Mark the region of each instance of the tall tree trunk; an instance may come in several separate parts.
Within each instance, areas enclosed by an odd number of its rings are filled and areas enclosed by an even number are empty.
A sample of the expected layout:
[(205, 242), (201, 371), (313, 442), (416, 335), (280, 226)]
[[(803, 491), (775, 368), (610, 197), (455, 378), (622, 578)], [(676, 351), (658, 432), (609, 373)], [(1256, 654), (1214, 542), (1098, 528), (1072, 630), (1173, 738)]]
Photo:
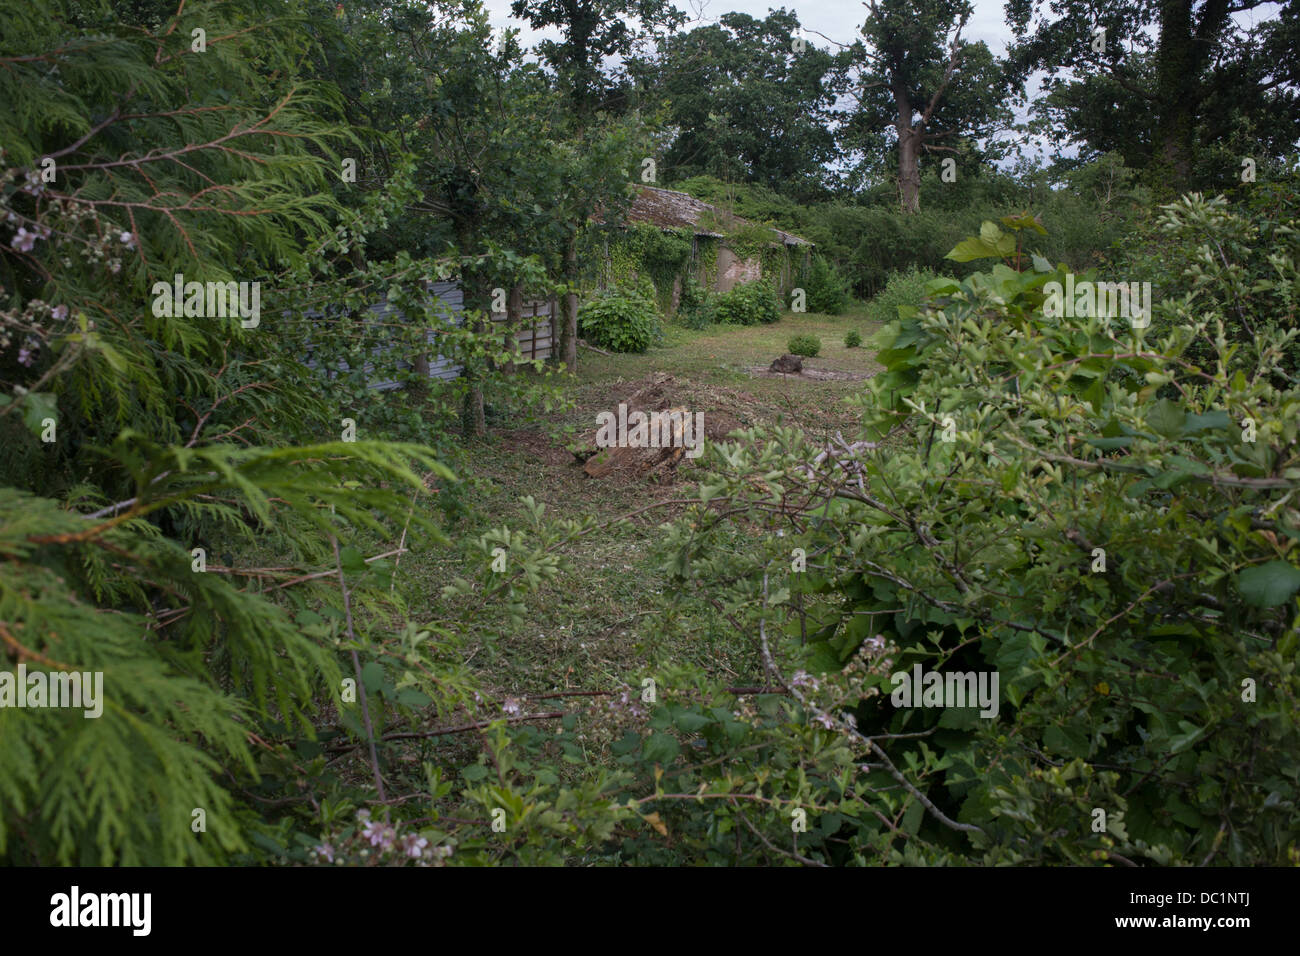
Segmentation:
[[(508, 329), (512, 330), (518, 328), (522, 318), (523, 304), (522, 291), (520, 286), (516, 284), (511, 288), (506, 305), (506, 322)], [(509, 350), (514, 350), (516, 346), (516, 339), (514, 331), (509, 331), (506, 336), (505, 347)], [(506, 374), (514, 374), (516, 370), (516, 364), (511, 361), (504, 364), (501, 370)]]
[(1200, 113), (1206, 93), (1202, 78), (1212, 52), (1220, 47), (1222, 35), (1230, 20), (1229, 0), (1206, 0), (1196, 18), (1193, 0), (1163, 0), (1160, 6), (1158, 43), (1156, 55), (1157, 93), (1160, 117), (1153, 145), (1153, 163), (1160, 173), (1170, 177), (1176, 190), (1185, 187), (1190, 179), (1195, 145), (1195, 117)]
[[(464, 418), (464, 428), (466, 436), (481, 437), (486, 435), (485, 405), (480, 371), (466, 367), (465, 376), (469, 387), (465, 397)], [(482, 321), (474, 323), (474, 332), (482, 332)]]
[[(461, 377), (467, 387), (464, 397), (462, 412), (462, 428), (467, 437), (480, 437), (486, 435), (486, 425), (482, 379), (487, 370), (486, 364), (475, 364), (483, 360), (465, 356)], [(486, 313), (490, 317), (490, 292), (485, 286), (487, 277), (462, 259), (460, 282), (463, 296), (462, 309), (471, 332), (481, 336), (486, 327), (481, 314)], [(462, 255), (474, 246), (473, 226), (466, 216), (457, 221), (457, 250)]]
[(898, 185), (901, 210), (907, 214), (919, 213), (920, 199), (919, 150), (921, 142), (920, 131), (913, 127), (913, 108), (905, 88), (895, 79), (894, 94), (898, 117), (896, 129), (898, 137)]
[[(461, 377), (467, 386), (462, 413), (462, 425), (466, 436), (480, 437), (487, 434), (482, 379), (484, 370), (474, 364), (475, 360), (466, 357)], [(481, 280), (477, 276), (462, 275), (463, 306), (471, 331), (478, 335), (485, 331), (486, 325), (481, 317), (472, 317), (471, 313), (485, 310), (491, 305), (480, 287)]]
[(906, 128), (901, 131), (899, 142), (899, 176), (898, 180), (900, 203), (903, 213), (912, 214), (919, 212), (920, 202), (919, 146), (921, 138), (912, 128)]
[(1160, 117), (1153, 146), (1155, 154), (1152, 158), (1167, 181), (1177, 187), (1187, 182), (1191, 172), (1192, 102), (1188, 86), (1197, 84), (1198, 78), (1193, 74), (1194, 62), (1191, 0), (1163, 0), (1160, 11), (1160, 27), (1157, 55), (1157, 87), (1160, 104)]
[[(560, 358), (570, 372), (576, 374), (577, 368), (578, 312), (578, 297), (576, 291), (571, 291), (564, 296), (564, 318), (562, 332), (560, 339)], [(564, 277), (571, 290), (576, 290), (579, 275), (578, 262), (578, 230), (574, 229), (570, 234), (565, 251), (564, 268)]]
[(414, 397), (422, 399), (428, 395), (430, 372), (431, 368), (428, 353), (420, 353), (415, 356), (412, 363), (415, 380), (411, 383), (410, 392)]

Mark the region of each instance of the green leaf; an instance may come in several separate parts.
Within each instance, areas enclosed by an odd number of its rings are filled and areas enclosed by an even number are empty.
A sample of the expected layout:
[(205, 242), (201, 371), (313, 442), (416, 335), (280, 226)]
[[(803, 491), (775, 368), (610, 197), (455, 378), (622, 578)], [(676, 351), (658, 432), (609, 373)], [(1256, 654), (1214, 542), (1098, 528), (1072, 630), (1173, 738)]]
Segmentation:
[(23, 409), (24, 421), (30, 431), (39, 436), (43, 428), (43, 421), (48, 418), (57, 420), (57, 397), (53, 393), (39, 392), (29, 392), (23, 398)]
[(1126, 447), (1131, 444), (1133, 440), (1133, 436), (1116, 436), (1118, 437), (1095, 438), (1086, 438), (1087, 443), (1101, 450), (1112, 450)]
[(420, 708), (428, 706), (433, 701), (427, 695), (417, 689), (408, 687), (403, 689), (397, 693), (395, 699), (398, 704), (415, 708)]
[(1188, 747), (1198, 739), (1204, 733), (1204, 728), (1196, 726), (1185, 720), (1179, 720), (1179, 726), (1183, 733), (1171, 736), (1169, 743), (1169, 750), (1171, 754), (1180, 752)]
[(997, 247), (979, 238), (971, 238), (963, 239), (944, 257), (959, 262), (966, 262), (983, 258), (1002, 258)]
[(341, 549), (340, 558), (342, 569), (349, 574), (363, 573), (366, 569), (366, 564), (364, 557), (358, 549), (349, 546)]
[(1274, 560), (1261, 565), (1248, 568), (1239, 573), (1237, 580), (1238, 589), (1247, 604), (1263, 608), (1278, 606), (1288, 600), (1300, 586), (1300, 570), (1285, 561)]
[(1160, 399), (1151, 406), (1146, 415), (1146, 424), (1159, 435), (1170, 438), (1182, 435), (1186, 418), (1186, 413), (1183, 407), (1174, 402), (1167, 399)]
[(675, 737), (663, 733), (654, 733), (646, 739), (643, 749), (643, 756), (646, 761), (663, 764), (667, 764), (677, 757), (681, 747)]
[(1187, 414), (1184, 430), (1185, 434), (1204, 430), (1229, 428), (1232, 423), (1229, 414), (1223, 410), (1216, 410), (1201, 414)]
[(1088, 757), (1089, 747), (1087, 738), (1077, 727), (1065, 727), (1049, 726), (1043, 734), (1043, 741), (1045, 746), (1049, 751), (1069, 757)]
[(1082, 394), (1082, 398), (1090, 404), (1093, 410), (1094, 414), (1099, 414), (1105, 398), (1104, 377), (1096, 377), (1089, 387)]
[(382, 685), (384, 680), (384, 671), (383, 667), (379, 662), (371, 661), (364, 665), (362, 669), (362, 680), (367, 691), (372, 692), (377, 692)]
[(672, 725), (683, 732), (693, 733), (712, 722), (711, 718), (687, 709), (682, 709), (672, 715)]

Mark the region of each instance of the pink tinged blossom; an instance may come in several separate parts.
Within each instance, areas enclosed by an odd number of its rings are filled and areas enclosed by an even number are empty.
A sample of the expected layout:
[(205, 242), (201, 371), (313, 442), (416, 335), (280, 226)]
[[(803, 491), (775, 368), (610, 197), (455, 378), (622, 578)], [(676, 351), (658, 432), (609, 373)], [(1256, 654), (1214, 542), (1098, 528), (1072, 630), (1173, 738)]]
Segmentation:
[(331, 844), (327, 843), (323, 844), (315, 848), (313, 852), (318, 856), (324, 858), (329, 862), (333, 863), (335, 851)]
[(368, 821), (363, 829), (362, 834), (369, 842), (371, 846), (378, 847), (383, 850), (389, 850), (393, 848), (396, 835), (394, 828), (377, 821)]
[(833, 730), (835, 726), (834, 722), (828, 714), (820, 714), (815, 717), (815, 720), (828, 730)]
[(19, 227), (12, 242), (14, 250), (21, 252), (30, 252), (34, 247), (35, 243), (39, 237), (35, 233), (29, 232), (23, 227)]
[(18, 355), (18, 362), (25, 367), (31, 367), (35, 361), (31, 351), (25, 347), (20, 347)]
[(60, 305), (52, 308), (52, 314), (53, 318), (60, 321), (66, 319), (69, 313), (68, 307), (65, 305)]
[(522, 708), (520, 702), (514, 698), (507, 698), (503, 704), (502, 709), (504, 713), (510, 716), (515, 716), (521, 713)]
[(818, 689), (818, 683), (816, 679), (803, 670), (798, 670), (791, 677), (791, 686), (799, 688), (808, 687), (814, 690)]
[(418, 858), (424, 855), (426, 847), (428, 847), (428, 840), (424, 837), (417, 834), (405, 836), (403, 842), (406, 855), (413, 858)]

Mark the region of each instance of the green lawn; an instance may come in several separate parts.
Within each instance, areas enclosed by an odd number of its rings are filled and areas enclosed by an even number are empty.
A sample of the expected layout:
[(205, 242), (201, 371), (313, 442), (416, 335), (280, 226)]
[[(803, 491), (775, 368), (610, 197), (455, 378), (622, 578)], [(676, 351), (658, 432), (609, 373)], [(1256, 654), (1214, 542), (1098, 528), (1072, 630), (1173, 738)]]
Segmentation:
[[(841, 316), (786, 313), (777, 324), (750, 326), (717, 326), (697, 331), (667, 325), (661, 344), (641, 355), (606, 355), (580, 348), (578, 383), (574, 393), (578, 406), (573, 421), (587, 427), (598, 410), (615, 408), (627, 386), (661, 372), (673, 375), (681, 403), (693, 410), (725, 412), (747, 426), (778, 421), (797, 424), (819, 433), (852, 427), (855, 415), (839, 400), (860, 389), (862, 380), (882, 370), (869, 348), (846, 349), (843, 337), (854, 328), (866, 343), (880, 325), (865, 318), (863, 308)], [(771, 375), (765, 371), (774, 359), (787, 351), (787, 341), (795, 334), (813, 334), (822, 341), (818, 356), (803, 361), (807, 377)]]
[(785, 351), (788, 340), (795, 334), (812, 334), (820, 339), (822, 348), (818, 356), (805, 362), (806, 366), (866, 376), (880, 370), (868, 349), (846, 349), (843, 336), (851, 329), (857, 329), (865, 342), (880, 325), (865, 318), (865, 310), (859, 310), (840, 316), (786, 313), (779, 322), (769, 325), (745, 326), (714, 326), (700, 332), (667, 325), (661, 346), (639, 356), (604, 356), (584, 349), (579, 358), (579, 378), (584, 381), (627, 375), (642, 367), (703, 379), (719, 384), (735, 385), (747, 382), (762, 391), (764, 380), (754, 380), (746, 370), (756, 366), (765, 367)]

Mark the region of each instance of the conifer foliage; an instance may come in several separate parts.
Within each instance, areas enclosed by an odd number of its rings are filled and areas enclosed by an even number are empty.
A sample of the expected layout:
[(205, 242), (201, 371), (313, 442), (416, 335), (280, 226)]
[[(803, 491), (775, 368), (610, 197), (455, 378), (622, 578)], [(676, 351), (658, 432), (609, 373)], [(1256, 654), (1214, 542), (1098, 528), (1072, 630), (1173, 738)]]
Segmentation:
[[(0, 707), (0, 857), (35, 863), (166, 863), (218, 861), (249, 846), (237, 788), (258, 775), (253, 753), (268, 721), (308, 728), (307, 713), (341, 686), (337, 635), (305, 628), (276, 595), (343, 579), (355, 537), (404, 520), (425, 475), (451, 476), (422, 446), (339, 439), (324, 431), (321, 404), (279, 388), (267, 365), (286, 351), (271, 313), (300, 287), (331, 280), (329, 252), (362, 227), (360, 213), (345, 213), (327, 185), (350, 133), (337, 122), (336, 92), (292, 79), (306, 31), (294, 7), (250, 2), (138, 7), (134, 22), (106, 3), (5, 4), (0, 54), (0, 134), (0, 434), (6, 452), (0, 504), (0, 660), (8, 674), (102, 674), (102, 714), (64, 708)], [(260, 317), (155, 308), (155, 283), (255, 283), (267, 293)], [(273, 540), (309, 571), (304, 581), (242, 573), (206, 546), (219, 532), (223, 540)], [(290, 417), (317, 440), (293, 447), (276, 438)]]

